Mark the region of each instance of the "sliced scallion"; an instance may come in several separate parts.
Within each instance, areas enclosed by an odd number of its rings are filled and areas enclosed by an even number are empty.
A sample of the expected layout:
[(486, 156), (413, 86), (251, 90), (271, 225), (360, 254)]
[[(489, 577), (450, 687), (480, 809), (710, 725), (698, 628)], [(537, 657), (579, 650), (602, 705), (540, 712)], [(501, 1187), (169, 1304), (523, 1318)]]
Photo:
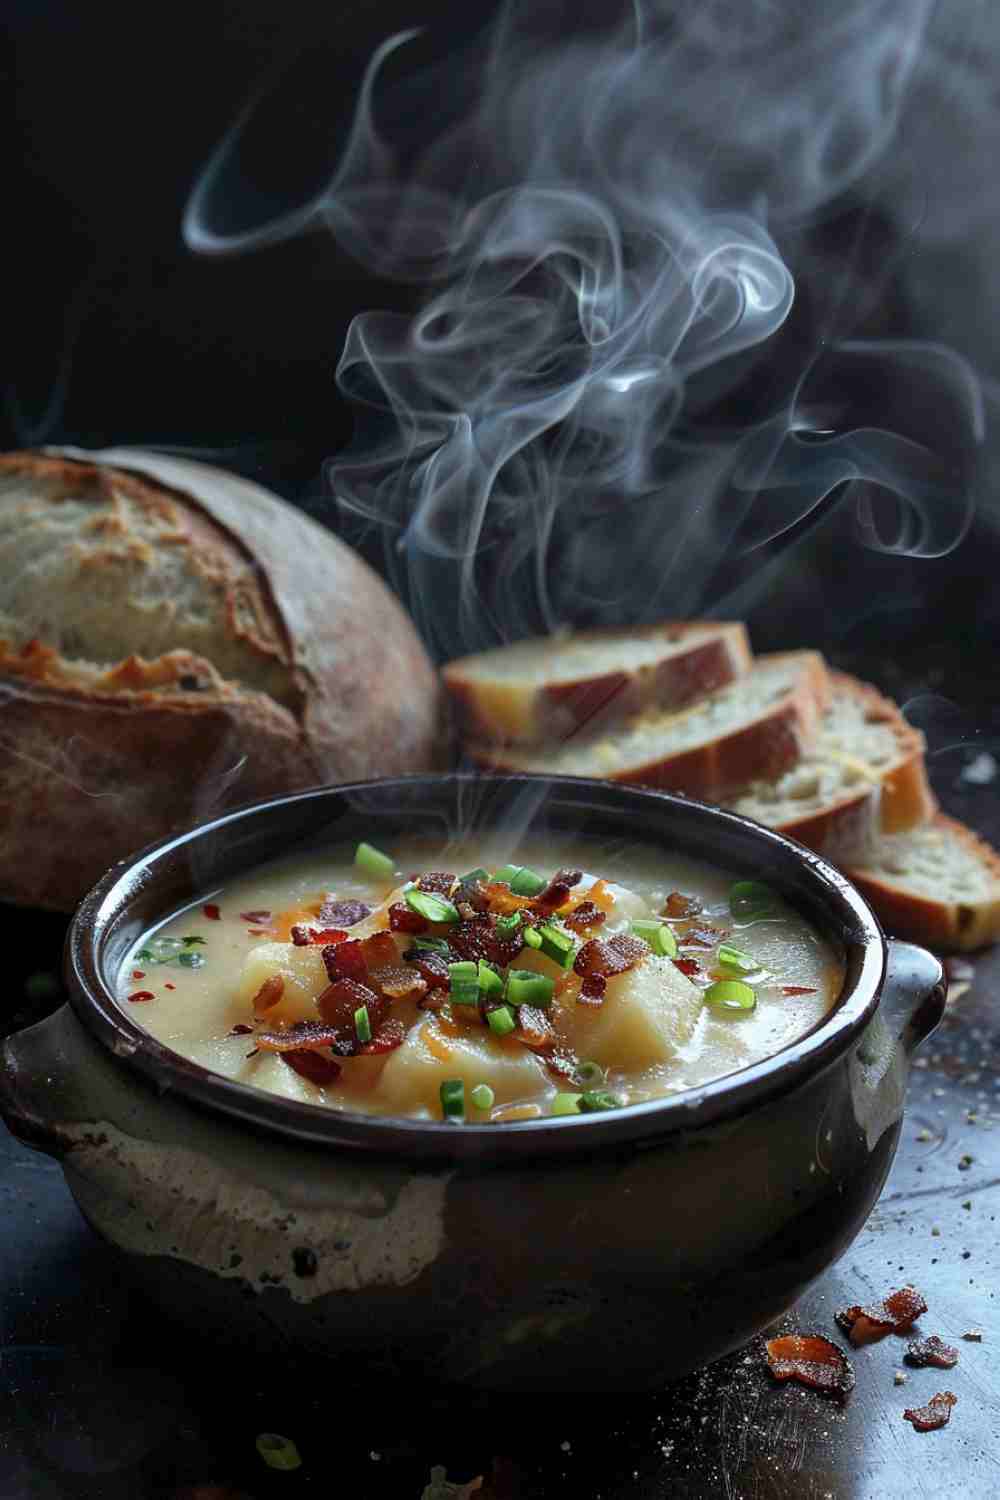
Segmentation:
[(474, 1106), (479, 1110), (484, 1112), (492, 1109), (495, 1101), (495, 1092), (488, 1084), (479, 1084), (471, 1090), (470, 1098)]
[(512, 864), (507, 864), (496, 871), (492, 879), (496, 882), (509, 884), (524, 867), (520, 867)]
[(516, 936), (521, 926), (521, 916), (518, 911), (498, 918), (496, 924), (496, 933), (505, 938)]
[(671, 958), (676, 958), (678, 951), (677, 940), (671, 928), (661, 921), (654, 919), (636, 919), (631, 924), (632, 933), (648, 944), (655, 955)]
[(445, 1120), (463, 1120), (465, 1115), (465, 1087), (463, 1079), (443, 1081), (439, 1092), (443, 1116)]
[(530, 970), (512, 969), (508, 971), (506, 998), (509, 1004), (514, 1006), (527, 1005), (543, 1009), (551, 1005), (555, 987), (553, 979)]
[(773, 916), (776, 908), (777, 898), (771, 888), (761, 882), (749, 880), (735, 882), (730, 889), (729, 896), (730, 908), (734, 918), (743, 921), (751, 921)]
[(526, 897), (534, 897), (546, 888), (547, 882), (545, 878), (525, 866), (514, 877), (509, 884), (513, 893)]
[(506, 1036), (515, 1030), (516, 1023), (513, 1013), (509, 1006), (503, 1005), (488, 1012), (487, 1019), (489, 1027), (496, 1036)]
[(582, 1093), (579, 1102), (579, 1109), (581, 1113), (597, 1112), (619, 1108), (623, 1105), (624, 1101), (621, 1097), (607, 1090), (593, 1090)]
[(538, 930), (532, 927), (526, 927), (523, 933), (523, 939), (526, 945), (537, 950), (542, 948), (542, 938)]
[(446, 940), (438, 938), (431, 938), (415, 937), (412, 945), (421, 950), (446, 954), (450, 951), (449, 946)]
[(267, 1432), (259, 1434), (256, 1439), (255, 1445), (259, 1455), (268, 1467), (278, 1470), (296, 1470), (302, 1466), (302, 1460), (296, 1445), (292, 1440), (281, 1435)]
[(367, 1043), (372, 1040), (372, 1029), (367, 1005), (362, 1005), (354, 1011), (354, 1021), (358, 1042)]
[(606, 1083), (607, 1071), (594, 1061), (581, 1061), (575, 1071), (575, 1078), (583, 1087), (590, 1088)]
[(578, 1093), (559, 1093), (553, 1098), (550, 1113), (554, 1116), (578, 1115), (580, 1102), (582, 1095)]
[(193, 969), (203, 967), (207, 961), (205, 956), (195, 951), (185, 950), (177, 955), (177, 963), (181, 966)]
[(740, 974), (753, 972), (758, 966), (752, 956), (732, 946), (723, 944), (719, 947), (716, 957), (718, 965), (724, 969), (730, 970)]
[(359, 842), (355, 855), (355, 864), (373, 880), (390, 881), (395, 873), (395, 863), (390, 857), (366, 842)]
[(501, 994), (504, 986), (504, 982), (500, 974), (491, 966), (483, 960), (479, 960), (477, 980), (479, 989), (482, 995), (487, 998)]
[(483, 868), (479, 867), (460, 877), (459, 884), (472, 884), (480, 881), (489, 879), (489, 872)]
[(450, 1000), (453, 1005), (478, 1005), (480, 996), (478, 964), (473, 961), (460, 961), (448, 965), (450, 985)]
[(546, 924), (537, 929), (540, 940), (541, 951), (565, 969), (572, 964), (576, 949), (575, 941), (569, 936), (550, 924)]
[(431, 923), (459, 923), (460, 915), (454, 904), (445, 897), (433, 892), (422, 891), (413, 885), (404, 892), (404, 899), (408, 906)]
[(757, 1000), (755, 992), (751, 986), (740, 980), (722, 980), (712, 984), (704, 992), (704, 1000), (714, 1008), (723, 1012), (748, 1014), (756, 1008)]

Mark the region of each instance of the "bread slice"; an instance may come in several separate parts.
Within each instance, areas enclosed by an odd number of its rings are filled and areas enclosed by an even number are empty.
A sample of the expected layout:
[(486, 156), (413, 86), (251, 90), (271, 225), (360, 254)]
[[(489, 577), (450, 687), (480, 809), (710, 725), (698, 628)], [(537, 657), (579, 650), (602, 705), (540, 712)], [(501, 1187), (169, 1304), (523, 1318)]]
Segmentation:
[(746, 675), (681, 713), (652, 712), (639, 716), (613, 733), (572, 739), (562, 744), (531, 748), (469, 745), (467, 751), (478, 766), (501, 770), (581, 775), (681, 791), (716, 801), (757, 778), (774, 780), (795, 765), (813, 746), (831, 693), (827, 671), (820, 653), (803, 651), (764, 656)]
[(834, 860), (861, 859), (881, 834), (902, 832), (928, 821), (937, 806), (926, 776), (923, 734), (908, 725), (898, 707), (872, 687), (844, 674), (830, 673), (833, 691), (813, 752), (777, 780), (756, 783), (725, 803), (730, 809), (795, 838)]
[(862, 866), (848, 866), (846, 874), (870, 902), (889, 934), (912, 939), (943, 951), (970, 951), (1000, 938), (1000, 855), (963, 824), (940, 813), (924, 826), (882, 838)]
[(461, 731), (469, 738), (490, 742), (528, 744), (563, 740), (583, 730), (606, 730), (647, 709), (677, 710), (736, 680), (748, 671), (753, 660), (745, 628), (741, 623), (665, 622), (649, 627), (624, 630), (597, 630), (528, 641), (452, 661), (442, 671), (454, 704)]

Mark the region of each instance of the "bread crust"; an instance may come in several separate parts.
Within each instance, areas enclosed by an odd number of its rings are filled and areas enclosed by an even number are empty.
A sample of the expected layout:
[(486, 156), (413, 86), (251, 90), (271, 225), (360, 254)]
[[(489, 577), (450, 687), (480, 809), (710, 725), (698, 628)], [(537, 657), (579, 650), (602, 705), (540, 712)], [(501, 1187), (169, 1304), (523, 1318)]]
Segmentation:
[[(0, 473), (100, 492), (119, 487), (138, 504), (164, 508), (183, 535), (171, 546), (190, 547), (225, 597), (225, 633), (219, 655), (245, 669), (242, 681), (220, 669), (208, 654), (169, 649), (150, 661), (131, 652), (123, 639), (121, 659), (97, 664), (74, 659), (46, 640), (0, 644), (0, 692), (7, 699), (0, 723), (0, 899), (68, 912), (108, 866), (144, 844), (241, 803), (311, 785), (430, 768), (440, 755), (440, 690), (434, 670), (405, 611), (366, 564), (329, 532), (253, 483), (194, 461), (122, 449), (93, 453), (76, 450), (0, 457)], [(100, 550), (83, 557), (100, 577)]]
[(933, 825), (964, 846), (971, 857), (987, 869), (996, 887), (995, 894), (987, 900), (967, 903), (940, 901), (914, 893), (893, 882), (891, 876), (865, 867), (848, 866), (846, 873), (872, 906), (889, 934), (926, 944), (942, 952), (971, 952), (1000, 939), (1000, 855), (966, 826), (939, 812), (931, 821)]
[[(795, 660), (798, 664), (798, 677), (789, 692), (747, 722), (709, 741), (680, 750), (652, 754), (639, 765), (599, 771), (600, 779), (676, 791), (711, 800), (721, 800), (752, 780), (773, 779), (792, 767), (811, 746), (830, 696), (829, 676), (820, 653), (803, 650), (758, 658), (758, 664)], [(510, 772), (526, 768), (501, 747), (473, 745), (466, 747), (473, 761), (481, 767)], [(544, 769), (542, 752), (532, 757), (531, 769)]]
[[(442, 673), (460, 732), (471, 739), (488, 743), (530, 745), (563, 740), (585, 728), (588, 732), (605, 731), (648, 709), (677, 710), (725, 686), (749, 670), (753, 659), (745, 627), (741, 622), (721, 622), (710, 637), (692, 641), (686, 649), (634, 667), (584, 673), (572, 679), (544, 682), (474, 676), (472, 668), (482, 657), (465, 657), (446, 664)], [(664, 648), (714, 627), (703, 622), (677, 621), (639, 628), (626, 634), (637, 642), (663, 641)], [(614, 627), (573, 633), (573, 643), (607, 644), (622, 640), (626, 633)], [(558, 654), (559, 644), (555, 639), (551, 648)]]

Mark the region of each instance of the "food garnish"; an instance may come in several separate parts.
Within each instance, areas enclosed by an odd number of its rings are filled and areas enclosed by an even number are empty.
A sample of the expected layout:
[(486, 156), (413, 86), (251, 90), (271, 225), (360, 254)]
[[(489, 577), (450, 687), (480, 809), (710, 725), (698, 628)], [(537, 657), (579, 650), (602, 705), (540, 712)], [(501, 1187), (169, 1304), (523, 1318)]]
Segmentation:
[(208, 903), (203, 906), (203, 913), (205, 917), (211, 920), (221, 920), (221, 912), (219, 906), (214, 903)]
[(155, 999), (155, 994), (150, 991), (135, 991), (128, 996), (129, 1003), (144, 1003)]
[(366, 842), (359, 842), (355, 854), (355, 865), (375, 881), (391, 881), (395, 872), (395, 864), (391, 858)]
[(714, 1008), (723, 1012), (750, 1013), (756, 1008), (757, 998), (754, 989), (743, 981), (726, 979), (714, 982), (704, 992), (705, 1001)]
[(931, 1335), (926, 1338), (913, 1340), (908, 1344), (906, 1356), (907, 1363), (917, 1367), (930, 1366), (943, 1369), (950, 1369), (958, 1363), (959, 1353), (957, 1348), (947, 1344), (937, 1335)]
[(654, 954), (670, 958), (676, 958), (678, 954), (677, 940), (672, 930), (665, 922), (660, 920), (636, 919), (631, 924), (631, 930), (635, 936), (646, 943)]
[(766, 1344), (767, 1365), (773, 1377), (780, 1381), (794, 1380), (808, 1387), (841, 1400), (845, 1400), (854, 1386), (855, 1380), (852, 1368), (843, 1352), (827, 1338), (819, 1335), (787, 1335), (770, 1340)]
[(737, 881), (731, 886), (729, 894), (730, 909), (735, 920), (744, 923), (748, 923), (774, 916), (777, 908), (777, 897), (770, 887), (760, 882), (749, 880)]
[(465, 1117), (465, 1103), (464, 1098), (465, 1088), (464, 1081), (460, 1080), (445, 1080), (440, 1086), (440, 1100), (444, 1119), (462, 1121)]
[(882, 1338), (891, 1332), (900, 1333), (908, 1331), (914, 1321), (927, 1310), (926, 1300), (914, 1287), (906, 1286), (889, 1294), (882, 1302), (863, 1306), (856, 1304), (835, 1313), (836, 1322), (847, 1333), (854, 1346), (860, 1346)]
[(950, 1420), (952, 1407), (957, 1403), (957, 1398), (952, 1392), (944, 1391), (935, 1394), (928, 1403), (921, 1407), (904, 1410), (903, 1418), (911, 1423), (917, 1432), (925, 1432), (939, 1429), (947, 1425)]
[(404, 894), (404, 899), (408, 907), (431, 924), (451, 924), (460, 922), (460, 914), (454, 904), (444, 896), (432, 891), (426, 891), (416, 887), (409, 887)]
[(491, 1110), (495, 1101), (495, 1092), (488, 1084), (480, 1084), (471, 1089), (470, 1098), (476, 1109), (485, 1112)]
[(302, 1467), (302, 1461), (296, 1445), (292, 1440), (279, 1434), (266, 1432), (258, 1435), (256, 1439), (256, 1448), (263, 1461), (271, 1468), (281, 1470), (294, 1470)]

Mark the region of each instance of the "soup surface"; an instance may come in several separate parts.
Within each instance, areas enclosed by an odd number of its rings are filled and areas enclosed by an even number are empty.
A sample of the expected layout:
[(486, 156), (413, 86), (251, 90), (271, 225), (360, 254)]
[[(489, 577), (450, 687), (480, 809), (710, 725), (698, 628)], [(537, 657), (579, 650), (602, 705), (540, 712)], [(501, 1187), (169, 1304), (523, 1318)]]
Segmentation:
[(446, 848), (402, 841), (382, 853), (364, 845), (272, 864), (209, 895), (146, 936), (131, 953), (120, 975), (120, 1001), (150, 1033), (176, 1051), (232, 1079), (331, 1109), (480, 1123), (609, 1109), (669, 1094), (723, 1076), (773, 1054), (816, 1026), (840, 994), (844, 965), (831, 946), (763, 884), (732, 880), (713, 868), (649, 848), (616, 848), (561, 837), (557, 845), (523, 843), (515, 854), (488, 842)]

